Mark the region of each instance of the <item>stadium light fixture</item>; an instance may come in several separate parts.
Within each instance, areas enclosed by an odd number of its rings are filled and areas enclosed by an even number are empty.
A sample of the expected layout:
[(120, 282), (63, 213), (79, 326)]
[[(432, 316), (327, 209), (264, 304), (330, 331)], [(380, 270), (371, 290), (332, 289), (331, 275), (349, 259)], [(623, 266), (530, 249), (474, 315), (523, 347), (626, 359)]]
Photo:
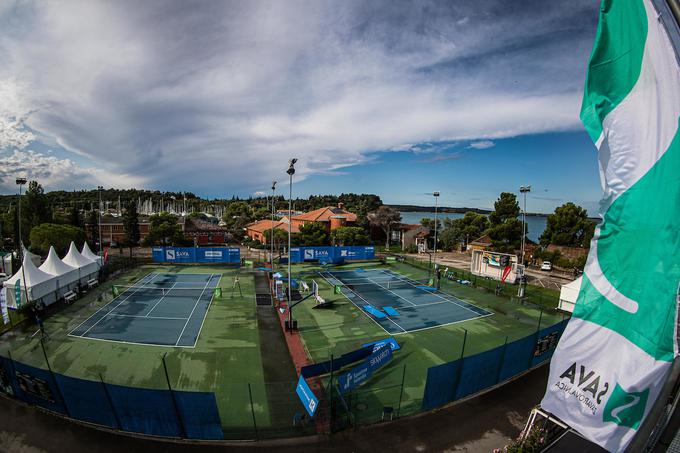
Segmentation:
[(277, 181), (273, 180), (271, 188), (272, 192), (271, 211), (271, 226), (270, 233), (271, 251), (270, 260), (272, 272), (274, 271), (274, 228), (275, 206), (275, 188)]
[(525, 250), (525, 239), (526, 233), (525, 235), (526, 227), (526, 194), (531, 191), (531, 185), (525, 186), (520, 186), (520, 191), (523, 195), (523, 214), (522, 218), (523, 226), (523, 231), (521, 245), (521, 258), (522, 258), (521, 262), (524, 266)]
[[(521, 194), (523, 194), (522, 224), (521, 252), (521, 263), (524, 267), (525, 263), (525, 253), (526, 231), (526, 194), (531, 191), (531, 185), (527, 185), (525, 186), (520, 186), (519, 190)], [(524, 287), (526, 283), (524, 283), (525, 279), (524, 275), (522, 275), (522, 279), (520, 282), (518, 290), (518, 297), (524, 297)]]
[(101, 230), (102, 210), (102, 200), (101, 193), (103, 189), (103, 185), (102, 187), (101, 185), (97, 187), (99, 195), (99, 213), (98, 220), (99, 226), (98, 224), (99, 240), (99, 256), (102, 257), (102, 234)]
[(293, 329), (293, 321), (291, 305), (292, 301), (292, 278), (291, 257), (292, 259), (291, 248), (292, 222), (292, 193), (293, 175), (295, 174), (295, 170), (294, 166), (297, 161), (296, 157), (289, 160), (289, 167), (286, 173), (289, 175), (289, 205), (288, 240), (288, 312), (289, 328), (292, 333)]
[[(25, 266), (23, 265), (24, 257), (23, 245), (21, 229), (22, 218), (21, 215), (21, 208), (22, 186), (27, 183), (27, 179), (23, 177), (16, 178), (16, 183), (19, 187), (18, 217), (18, 230), (19, 236), (18, 240), (19, 244), (19, 254), (22, 265), (21, 264), (22, 273), (22, 277), (26, 302), (28, 302), (28, 296), (26, 280), (25, 275)], [(20, 301), (17, 301), (17, 307), (20, 303)]]
[(435, 208), (434, 241), (433, 263), (435, 270), (437, 266), (436, 261), (437, 242), (438, 222), (438, 199), (440, 195), (440, 192), (436, 191), (432, 193), (435, 198)]

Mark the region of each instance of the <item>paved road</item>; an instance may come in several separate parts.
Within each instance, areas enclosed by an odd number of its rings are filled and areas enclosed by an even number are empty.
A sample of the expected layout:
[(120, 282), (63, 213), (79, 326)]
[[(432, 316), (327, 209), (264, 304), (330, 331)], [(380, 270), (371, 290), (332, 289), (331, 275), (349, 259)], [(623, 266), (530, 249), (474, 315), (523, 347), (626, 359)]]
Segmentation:
[(523, 426), (531, 408), (540, 401), (547, 379), (548, 367), (544, 366), (505, 386), (473, 399), (439, 411), (382, 425), (376, 425), (329, 437), (301, 440), (272, 443), (246, 443), (238, 445), (201, 445), (143, 440), (82, 426), (0, 396), (0, 451), (7, 452), (34, 453), (53, 452), (66, 453), (117, 452), (170, 453), (257, 452), (272, 451), (285, 453), (314, 452), (372, 452), (388, 450), (392, 452), (489, 452), (506, 444), (510, 438), (516, 437)]
[[(564, 273), (557, 271), (548, 272), (533, 268), (529, 268), (525, 271), (528, 278), (528, 283), (534, 285), (548, 288), (559, 291), (562, 285), (570, 282), (574, 279), (572, 273)], [(436, 258), (438, 263), (445, 266), (448, 265), (461, 269), (469, 270), (471, 257), (469, 254), (456, 252), (438, 252)], [(409, 254), (408, 256), (425, 261), (429, 261), (429, 256), (425, 254)]]

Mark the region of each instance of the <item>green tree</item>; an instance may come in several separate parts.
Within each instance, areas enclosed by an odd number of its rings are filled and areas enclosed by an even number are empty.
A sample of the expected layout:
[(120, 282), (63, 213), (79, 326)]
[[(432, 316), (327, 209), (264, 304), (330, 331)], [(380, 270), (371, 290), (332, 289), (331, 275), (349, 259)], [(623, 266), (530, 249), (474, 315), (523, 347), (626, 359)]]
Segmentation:
[(329, 241), (329, 235), (323, 222), (308, 222), (300, 226), (299, 232), (295, 236), (297, 245), (306, 246), (319, 246), (328, 245)]
[(132, 258), (132, 248), (139, 244), (140, 238), (139, 216), (137, 210), (136, 203), (131, 201), (128, 205), (123, 216), (123, 225), (125, 236), (124, 243), (128, 246), (130, 258)]
[(50, 246), (54, 246), (55, 250), (61, 255), (65, 254), (68, 250), (69, 246), (73, 240), (79, 248), (85, 242), (85, 233), (83, 229), (75, 227), (71, 225), (44, 223), (33, 228), (30, 233), (31, 250), (36, 253), (44, 255), (48, 252)]
[(386, 249), (389, 248), (391, 230), (400, 224), (401, 220), (401, 215), (398, 210), (388, 206), (382, 205), (376, 210), (368, 214), (368, 220), (371, 225), (379, 228), (386, 234)]
[(96, 248), (98, 248), (99, 240), (98, 219), (97, 211), (93, 209), (88, 211), (86, 223), (87, 233), (91, 240), (91, 245)]
[(498, 199), (494, 204), (494, 211), (489, 216), (489, 220), (492, 226), (504, 223), (510, 220), (517, 219), (520, 213), (520, 208), (515, 194), (504, 192), (500, 194)]
[[(496, 251), (508, 253), (512, 253), (520, 248), (523, 231), (522, 230), (522, 223), (517, 217), (520, 212), (519, 204), (515, 195), (511, 193), (502, 192), (494, 205), (494, 211), (489, 216), (490, 227), (488, 233), (492, 241), (492, 246)], [(527, 233), (526, 227), (523, 235)]]
[(22, 239), (25, 241), (30, 238), (30, 232), (32, 228), (39, 225), (50, 221), (51, 216), (44, 190), (40, 184), (36, 181), (30, 181), (26, 192), (21, 201), (22, 205), (21, 209), (22, 217)]
[(444, 228), (440, 235), (441, 241), (445, 250), (453, 250), (457, 249), (460, 243), (475, 239), (483, 235), (489, 225), (489, 221), (487, 216), (473, 212), (467, 212), (464, 217), (456, 219), (446, 219)]
[(150, 229), (148, 234), (144, 241), (144, 245), (161, 245), (165, 246), (170, 245), (182, 245), (185, 241), (180, 225), (177, 222), (177, 216), (162, 211), (162, 213), (153, 215), (149, 218), (150, 224)]
[(265, 207), (261, 207), (256, 209), (255, 209), (252, 215), (253, 222), (254, 221), (272, 218), (271, 217), (271, 212)]
[[(442, 229), (442, 223), (443, 225), (442, 219), (438, 218), (436, 219), (436, 223), (434, 218), (423, 218), (419, 221), (421, 225), (429, 229), (429, 231), (426, 239), (428, 244), (429, 244), (431, 240), (434, 245), (435, 227), (435, 222), (437, 226), (437, 242), (440, 243), (441, 241), (441, 237), (440, 233)], [(440, 244), (436, 244), (435, 247), (436, 247)]]
[(335, 245), (348, 246), (361, 245), (365, 245), (369, 243), (369, 238), (364, 228), (358, 227), (353, 227), (343, 226), (345, 227), (340, 227), (330, 233)]
[(78, 207), (74, 205), (74, 206), (69, 209), (69, 224), (76, 227), (81, 228), (82, 228), (82, 221)]
[(254, 220), (252, 208), (245, 201), (236, 201), (230, 203), (227, 208), (223, 217), (223, 220), (228, 231), (236, 240), (241, 240), (245, 234), (244, 227)]
[[(288, 234), (287, 231), (279, 228), (274, 228), (274, 248), (278, 251), (282, 250), (284, 243), (287, 247)], [(266, 244), (270, 244), (271, 239), (271, 235), (272, 229), (268, 229), (264, 233), (266, 240)]]
[(588, 247), (594, 233), (595, 223), (588, 219), (587, 211), (583, 208), (571, 202), (568, 202), (555, 209), (554, 214), (548, 215), (546, 228), (539, 240), (542, 246), (546, 246), (550, 244), (575, 247)]

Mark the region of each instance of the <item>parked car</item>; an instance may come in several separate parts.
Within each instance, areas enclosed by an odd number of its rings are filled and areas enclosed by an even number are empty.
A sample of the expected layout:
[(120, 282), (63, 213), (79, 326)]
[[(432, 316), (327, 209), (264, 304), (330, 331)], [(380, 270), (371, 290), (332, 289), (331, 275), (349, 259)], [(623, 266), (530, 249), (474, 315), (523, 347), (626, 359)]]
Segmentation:
[(540, 269), (543, 271), (552, 271), (552, 263), (548, 261), (544, 261), (541, 266)]

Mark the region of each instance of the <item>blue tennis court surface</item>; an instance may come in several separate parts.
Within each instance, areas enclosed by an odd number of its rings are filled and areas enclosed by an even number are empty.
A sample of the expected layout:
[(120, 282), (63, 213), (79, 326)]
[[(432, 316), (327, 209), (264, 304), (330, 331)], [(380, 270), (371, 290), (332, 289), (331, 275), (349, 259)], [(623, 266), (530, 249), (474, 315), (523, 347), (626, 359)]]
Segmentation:
[(388, 333), (395, 334), (411, 332), (445, 325), (491, 315), (493, 313), (430, 287), (388, 269), (372, 269), (368, 270), (326, 271), (319, 273), (330, 285), (337, 285), (342, 293), (367, 316), (376, 322)]
[(221, 275), (217, 274), (174, 274), (152, 273), (142, 278), (132, 286), (123, 288), (119, 295), (72, 331), (69, 335), (93, 339), (129, 343), (181, 347), (194, 347)]

